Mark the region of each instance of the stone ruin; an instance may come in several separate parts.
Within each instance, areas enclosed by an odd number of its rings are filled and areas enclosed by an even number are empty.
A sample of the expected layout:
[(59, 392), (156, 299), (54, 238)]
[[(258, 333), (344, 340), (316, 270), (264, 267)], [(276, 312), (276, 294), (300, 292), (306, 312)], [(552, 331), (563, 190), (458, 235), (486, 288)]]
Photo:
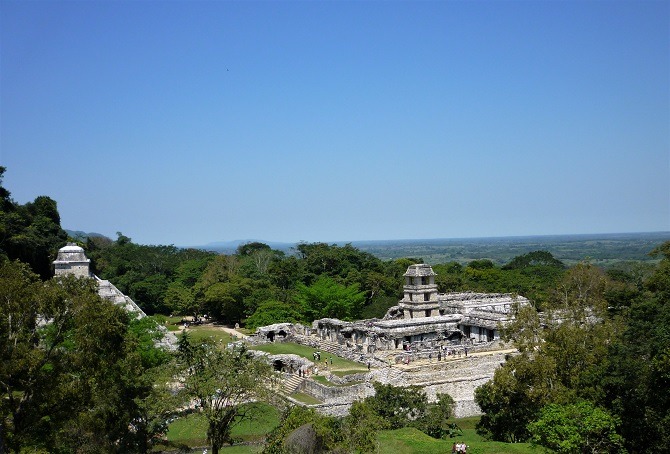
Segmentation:
[[(138, 305), (128, 296), (124, 294), (109, 281), (101, 279), (90, 271), (90, 260), (86, 256), (83, 248), (79, 247), (74, 243), (69, 243), (58, 251), (57, 259), (53, 263), (55, 276), (68, 275), (73, 275), (79, 278), (90, 278), (96, 281), (99, 296), (123, 308), (127, 311), (133, 314), (139, 319), (146, 317), (146, 315)], [(177, 344), (177, 337), (163, 326), (158, 326), (163, 333), (162, 339), (158, 341), (157, 346), (170, 349), (175, 351)]]
[(325, 377), (339, 386), (332, 388), (306, 379), (298, 388), (325, 403), (313, 406), (319, 411), (328, 414), (346, 414), (351, 403), (374, 393), (372, 381), (399, 386), (419, 385), (424, 389), (430, 401), (436, 401), (438, 393), (448, 393), (455, 401), (455, 416), (460, 417), (482, 414), (474, 401), (474, 390), (492, 378), (494, 372), (515, 350), (501, 343), (500, 329), (512, 320), (514, 307), (530, 304), (525, 297), (509, 294), (464, 292), (440, 294), (434, 281), (435, 273), (428, 264), (410, 265), (405, 275), (404, 294), (398, 305), (390, 308), (382, 319), (370, 319), (351, 322), (330, 318), (315, 320), (311, 327), (287, 323), (260, 327), (250, 341), (256, 343), (292, 341), (359, 362), (373, 366), (367, 374), (356, 374), (356, 385), (344, 386), (345, 380), (330, 374)]

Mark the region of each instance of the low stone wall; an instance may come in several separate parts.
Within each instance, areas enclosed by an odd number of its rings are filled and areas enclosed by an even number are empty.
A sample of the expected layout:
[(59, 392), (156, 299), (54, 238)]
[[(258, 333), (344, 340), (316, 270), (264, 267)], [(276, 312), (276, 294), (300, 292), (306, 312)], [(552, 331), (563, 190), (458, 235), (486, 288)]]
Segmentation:
[(350, 383), (363, 382), (370, 380), (371, 374), (369, 373), (358, 373), (356, 374), (349, 374), (342, 377), (332, 374), (330, 374), (326, 377), (329, 381), (337, 385), (346, 385)]
[(355, 401), (363, 399), (374, 394), (374, 389), (371, 383), (362, 383), (346, 386), (325, 386), (313, 380), (306, 380), (301, 387), (301, 391), (314, 397), (320, 400), (326, 404), (336, 405), (350, 404)]
[(326, 416), (343, 417), (348, 415), (351, 407), (352, 403), (344, 403), (342, 404), (324, 404), (308, 405), (308, 407), (312, 408), (319, 413)]

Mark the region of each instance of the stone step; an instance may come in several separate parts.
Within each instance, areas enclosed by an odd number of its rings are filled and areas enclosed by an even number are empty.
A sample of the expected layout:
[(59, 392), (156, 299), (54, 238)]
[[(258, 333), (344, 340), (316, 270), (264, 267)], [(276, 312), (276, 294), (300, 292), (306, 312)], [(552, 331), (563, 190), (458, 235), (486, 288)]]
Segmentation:
[(282, 387), (283, 392), (287, 395), (293, 394), (302, 384), (304, 381), (306, 379), (298, 376), (291, 376), (283, 380)]

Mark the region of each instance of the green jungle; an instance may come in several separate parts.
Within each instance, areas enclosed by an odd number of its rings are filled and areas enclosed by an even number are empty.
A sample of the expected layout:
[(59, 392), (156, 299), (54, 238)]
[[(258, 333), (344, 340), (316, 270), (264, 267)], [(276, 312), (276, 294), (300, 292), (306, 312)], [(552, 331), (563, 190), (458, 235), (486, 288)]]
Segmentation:
[[(301, 243), (282, 251), (259, 241), (240, 244), (234, 252), (222, 253), (170, 245), (141, 245), (119, 232), (115, 240), (97, 235), (72, 237), (62, 228), (56, 201), (45, 195), (25, 204), (16, 203), (1, 182), (6, 169), (0, 166), (0, 453), (133, 453), (166, 452), (259, 453), (435, 453), (454, 452), (455, 443), (467, 445), (467, 453), (670, 453), (670, 233), (479, 240), (442, 240), (354, 244)], [(504, 328), (502, 336), (519, 350), (496, 371), (493, 379), (475, 391), (482, 417), (454, 419), (452, 398), (444, 393), (431, 403), (420, 388), (374, 384), (376, 394), (353, 404), (347, 417), (322, 416), (309, 407), (289, 404), (276, 390), (273, 368), (244, 346), (220, 327), (239, 324), (241, 333), (252, 333), (257, 327), (280, 322), (308, 322), (325, 317), (351, 320), (381, 316), (402, 297), (403, 274), (410, 264), (432, 263), (439, 291), (505, 292), (527, 296), (533, 306), (518, 308), (514, 322)], [(150, 316), (140, 319), (98, 296), (95, 280), (53, 275), (52, 263), (59, 249), (73, 240), (84, 249), (94, 273), (132, 298)], [(165, 328), (179, 334), (176, 352), (156, 346)], [(332, 366), (341, 374), (360, 372), (366, 366), (336, 358)], [(307, 357), (312, 352), (287, 343), (283, 348)], [(200, 321), (205, 313), (208, 321), (182, 330), (182, 320)], [(294, 399), (308, 404), (310, 396), (295, 395)]]

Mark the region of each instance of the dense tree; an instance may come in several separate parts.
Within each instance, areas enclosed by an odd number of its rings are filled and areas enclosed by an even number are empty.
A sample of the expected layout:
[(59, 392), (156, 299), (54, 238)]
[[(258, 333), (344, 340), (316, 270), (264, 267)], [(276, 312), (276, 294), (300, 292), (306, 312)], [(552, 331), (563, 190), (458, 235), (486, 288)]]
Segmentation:
[(589, 401), (579, 401), (575, 403), (562, 405), (550, 404), (543, 408), (537, 420), (529, 424), (528, 428), (531, 435), (531, 441), (555, 452), (564, 454), (619, 453), (626, 452), (623, 446), (623, 439), (617, 432), (617, 427), (621, 423), (604, 409), (596, 407)]
[(55, 258), (57, 250), (66, 243), (67, 235), (60, 225), (60, 216), (58, 212), (56, 202), (47, 196), (39, 196), (35, 200), (24, 205), (17, 204), (11, 199), (9, 191), (2, 186), (2, 180), (6, 169), (0, 165), (0, 258), (4, 256), (12, 260), (19, 260), (30, 265), (33, 271), (39, 274), (42, 279), (48, 279), (52, 274), (52, 268), (51, 263)]
[(426, 415), (419, 422), (419, 428), (427, 434), (434, 438), (443, 438), (452, 437), (462, 432), (455, 423), (448, 421), (453, 416), (454, 402), (453, 398), (449, 395), (444, 393), (437, 393), (437, 402), (428, 405)]
[(245, 325), (247, 329), (253, 329), (272, 324), (285, 322), (296, 323), (300, 321), (301, 315), (297, 308), (292, 307), (285, 303), (277, 301), (267, 301), (267, 302), (260, 304), (253, 314), (245, 320)]
[(546, 266), (561, 269), (565, 269), (565, 264), (556, 258), (548, 251), (534, 251), (513, 258), (510, 262), (503, 266), (503, 269), (520, 269), (531, 268), (539, 266)]
[(308, 321), (326, 317), (333, 318), (339, 318), (345, 320), (350, 320), (356, 318), (360, 312), (365, 300), (364, 292), (360, 292), (358, 284), (346, 286), (337, 282), (332, 278), (325, 276), (321, 276), (312, 284), (308, 286), (301, 284), (298, 285), (298, 292), (295, 298), (302, 308), (304, 318)]
[(376, 440), (378, 432), (388, 427), (386, 421), (373, 408), (368, 402), (360, 401), (353, 403), (348, 414), (344, 419), (343, 424), (343, 429), (347, 443), (350, 452), (354, 452), (367, 453), (376, 451)]
[(530, 436), (526, 426), (538, 417), (544, 406), (553, 403), (564, 404), (579, 398), (596, 400), (602, 393), (600, 381), (607, 356), (607, 346), (613, 342), (621, 328), (621, 318), (608, 315), (606, 301), (604, 297), (607, 280), (601, 271), (588, 263), (581, 263), (569, 270), (558, 286), (551, 304), (551, 310), (540, 317), (533, 307), (517, 307), (516, 320), (504, 330), (504, 339), (514, 341), (520, 352), (519, 356), (514, 356), (495, 372), (494, 379), (476, 390), (474, 398), (484, 413), (478, 425), (478, 431), (483, 435), (502, 441), (524, 441)]
[[(92, 261), (93, 271), (104, 279), (108, 279), (123, 292), (129, 296), (148, 314), (159, 313), (167, 314), (178, 308), (192, 311), (197, 293), (195, 288), (209, 262), (216, 256), (208, 252), (191, 249), (180, 249), (173, 246), (148, 246), (134, 244), (131, 239), (118, 232), (118, 238), (114, 243), (98, 239), (89, 239), (86, 244), (87, 254)], [(188, 298), (187, 293), (191, 294), (193, 299)], [(183, 292), (184, 287), (189, 292)]]
[(204, 312), (225, 323), (232, 324), (240, 322), (246, 315), (244, 303), (245, 296), (249, 294), (252, 290), (252, 280), (240, 277), (236, 277), (227, 282), (218, 282), (208, 287), (204, 292)]
[(484, 437), (500, 441), (511, 442), (525, 441), (530, 436), (526, 426), (535, 419), (543, 406), (559, 398), (565, 392), (564, 388), (556, 378), (556, 365), (552, 358), (540, 356), (533, 358), (529, 355), (522, 355), (511, 357), (501, 368), (497, 369), (492, 380), (486, 383), (475, 390), (475, 401), (484, 413), (477, 425), (477, 432)]
[(428, 406), (427, 398), (422, 389), (416, 386), (402, 387), (398, 387), (391, 385), (387, 385), (376, 382), (374, 384), (375, 391), (375, 395), (365, 399), (365, 403), (370, 406), (373, 412), (380, 416), (385, 423), (387, 429), (396, 429), (405, 427), (413, 421), (419, 421), (425, 417)]
[(158, 389), (147, 375), (148, 371), (161, 365), (166, 358), (150, 351), (154, 346), (146, 344), (147, 325), (129, 329), (132, 323), (127, 312), (98, 296), (92, 280), (65, 276), (43, 282), (24, 265), (14, 262), (0, 264), (0, 395), (0, 445), (17, 452), (23, 447), (55, 451), (110, 452), (121, 450), (132, 452), (146, 450), (150, 440), (160, 428), (159, 417), (147, 406)]
[(599, 403), (607, 408), (622, 421), (621, 432), (625, 440), (626, 448), (631, 452), (667, 453), (670, 442), (670, 394), (660, 391), (670, 389), (670, 293), (670, 242), (666, 242), (652, 252), (662, 258), (655, 271), (645, 283), (646, 292), (631, 303), (629, 307), (622, 310), (626, 323), (620, 337), (609, 345), (609, 352), (603, 376), (604, 394)]
[(271, 252), (272, 250), (270, 246), (264, 243), (260, 242), (251, 242), (239, 245), (236, 252), (240, 256), (250, 256), (259, 251), (264, 251)]

